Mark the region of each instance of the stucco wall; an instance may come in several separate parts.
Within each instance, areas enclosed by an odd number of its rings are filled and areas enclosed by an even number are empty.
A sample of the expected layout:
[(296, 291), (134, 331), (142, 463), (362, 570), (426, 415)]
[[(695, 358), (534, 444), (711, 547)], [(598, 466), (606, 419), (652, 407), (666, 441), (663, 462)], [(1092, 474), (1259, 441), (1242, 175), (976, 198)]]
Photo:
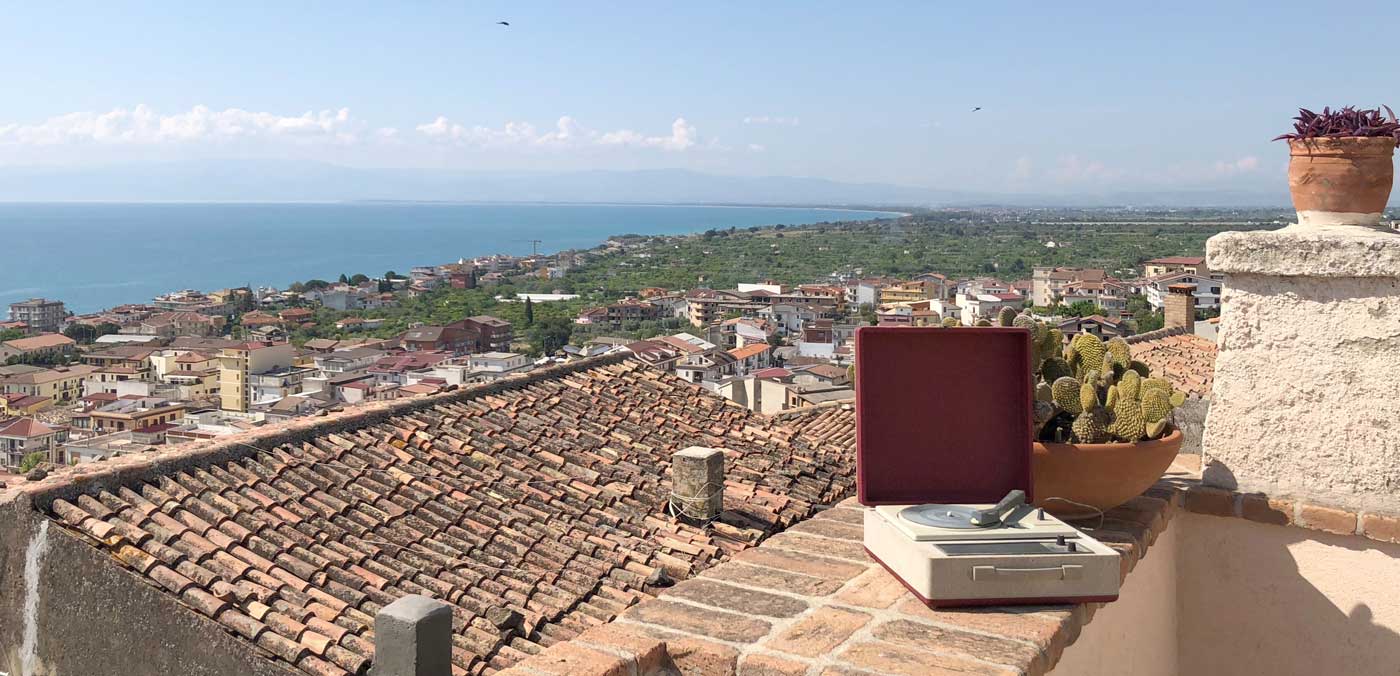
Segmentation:
[(0, 504), (0, 671), (16, 676), (91, 676), (109, 674), (152, 676), (219, 676), (230, 674), (257, 676), (288, 676), (292, 673), (203, 617), (110, 562), (97, 550), (35, 513), (22, 498)]
[(1301, 528), (1267, 525), (1240, 519), (1188, 514), (1172, 521), (1178, 537), (1177, 587), (1180, 623), (1180, 673), (1204, 676), (1235, 674), (1268, 674), (1277, 676), (1329, 674), (1392, 676), (1400, 670), (1400, 547), (1353, 536), (1338, 536)]
[(1196, 673), (1178, 670), (1178, 637), (1176, 568), (1178, 525), (1174, 522), (1171, 528), (1164, 532), (1134, 569), (1120, 590), (1120, 599), (1099, 609), (1074, 644), (1067, 648), (1053, 671), (1056, 676), (1174, 676), (1179, 673)]
[(1209, 267), (1227, 273), (1212, 405), (1204, 434), (1205, 482), (1211, 485), (1376, 512), (1400, 513), (1400, 234), (1369, 237), (1323, 237), (1283, 231), (1217, 234), (1208, 244)]

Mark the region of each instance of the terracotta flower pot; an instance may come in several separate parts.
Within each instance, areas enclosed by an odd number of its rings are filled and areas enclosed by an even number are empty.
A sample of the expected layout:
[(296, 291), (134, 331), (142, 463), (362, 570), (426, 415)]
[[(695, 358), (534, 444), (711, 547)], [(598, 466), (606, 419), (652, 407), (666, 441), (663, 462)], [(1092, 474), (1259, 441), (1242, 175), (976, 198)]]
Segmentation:
[(1290, 140), (1289, 184), (1293, 202), (1298, 215), (1298, 225), (1304, 228), (1322, 229), (1360, 226), (1378, 228), (1392, 188), (1394, 171), (1391, 159), (1395, 149), (1395, 140), (1391, 137), (1349, 137), (1345, 138), (1317, 138)]
[(1034, 443), (1032, 463), (1035, 502), (1054, 514), (1075, 517), (1093, 516), (1097, 513), (1064, 501), (1048, 499), (1054, 497), (1092, 506), (1105, 512), (1137, 496), (1150, 487), (1163, 475), (1179, 452), (1183, 439), (1181, 430), (1174, 430), (1163, 438), (1132, 443), (1086, 444)]

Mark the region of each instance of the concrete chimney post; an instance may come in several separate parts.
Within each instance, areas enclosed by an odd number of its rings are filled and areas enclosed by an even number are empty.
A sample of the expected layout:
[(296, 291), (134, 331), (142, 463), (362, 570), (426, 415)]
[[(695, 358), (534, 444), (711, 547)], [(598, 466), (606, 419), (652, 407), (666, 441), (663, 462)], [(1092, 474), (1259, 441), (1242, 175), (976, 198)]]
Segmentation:
[(690, 447), (672, 454), (672, 494), (670, 503), (676, 515), (699, 521), (707, 521), (718, 517), (723, 510), (724, 466), (724, 452), (720, 449), (697, 447)]
[(1280, 231), (1228, 232), (1211, 237), (1206, 248), (1210, 270), (1226, 273), (1212, 401), (1203, 438), (1203, 479), (1207, 484), (1246, 492), (1257, 491), (1283, 499), (1301, 499), (1348, 509), (1400, 514), (1400, 335), (1400, 234), (1364, 231), (1354, 234), (1306, 232), (1291, 226)]
[(420, 595), (407, 595), (382, 608), (375, 618), (375, 656), (370, 676), (450, 676), (453, 625), (451, 605)]

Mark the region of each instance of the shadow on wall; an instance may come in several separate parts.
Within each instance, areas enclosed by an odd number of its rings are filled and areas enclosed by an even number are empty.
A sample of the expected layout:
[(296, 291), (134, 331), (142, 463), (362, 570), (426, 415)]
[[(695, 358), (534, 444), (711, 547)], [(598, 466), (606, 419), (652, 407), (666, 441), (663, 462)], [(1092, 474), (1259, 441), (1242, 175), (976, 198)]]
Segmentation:
[(1395, 593), (1394, 580), (1400, 579), (1400, 545), (1379, 543), (1352, 536), (1338, 536), (1300, 528), (1261, 524), (1237, 518), (1187, 515), (1178, 552), (1178, 581), (1180, 674), (1268, 674), (1283, 675), (1342, 674), (1395, 676), (1400, 660), (1400, 594)]

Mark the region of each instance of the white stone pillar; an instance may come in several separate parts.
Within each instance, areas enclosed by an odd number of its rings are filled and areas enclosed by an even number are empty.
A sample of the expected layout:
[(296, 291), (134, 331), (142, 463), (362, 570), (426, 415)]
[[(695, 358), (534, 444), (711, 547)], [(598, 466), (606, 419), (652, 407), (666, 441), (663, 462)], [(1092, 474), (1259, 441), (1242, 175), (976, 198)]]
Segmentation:
[(1285, 498), (1303, 498), (1352, 509), (1400, 513), (1400, 235), (1376, 232), (1342, 235), (1288, 228), (1271, 232), (1227, 232), (1211, 237), (1206, 248), (1209, 268), (1226, 274), (1213, 398), (1203, 439), (1204, 481), (1209, 485)]

